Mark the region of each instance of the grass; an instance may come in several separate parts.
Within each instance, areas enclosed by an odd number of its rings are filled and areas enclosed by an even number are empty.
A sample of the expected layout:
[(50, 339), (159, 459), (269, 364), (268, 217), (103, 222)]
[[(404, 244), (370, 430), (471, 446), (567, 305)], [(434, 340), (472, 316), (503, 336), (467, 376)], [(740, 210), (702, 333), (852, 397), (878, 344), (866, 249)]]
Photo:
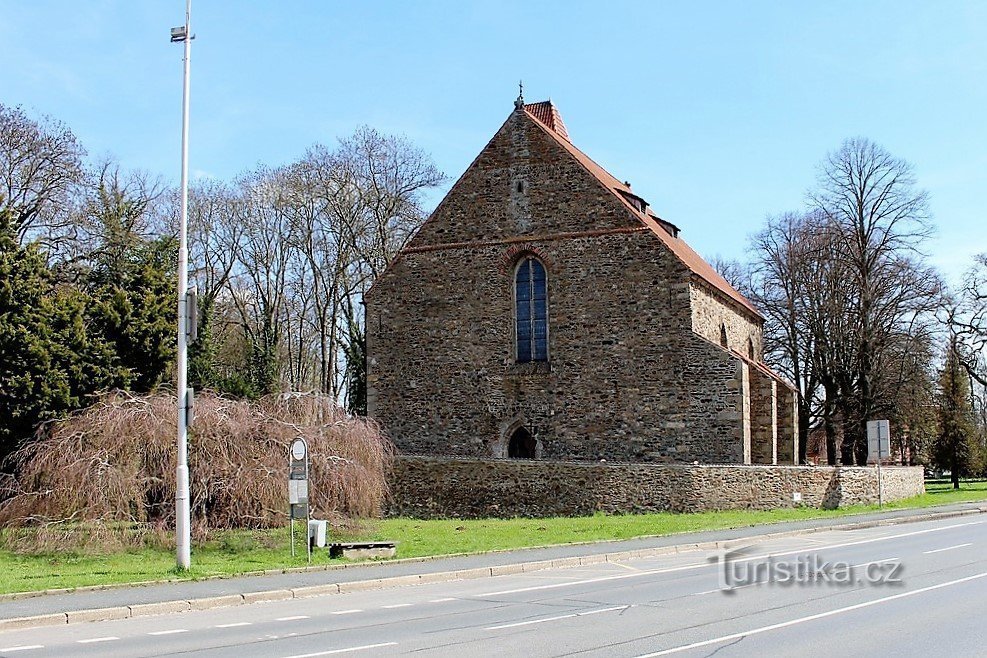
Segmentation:
[[(398, 540), (398, 558), (493, 551), (554, 544), (609, 540), (756, 525), (813, 518), (836, 517), (877, 510), (877, 506), (857, 506), (835, 510), (800, 508), (763, 511), (736, 510), (682, 514), (662, 513), (658, 514), (539, 519), (436, 520), (386, 519), (369, 524), (361, 530), (333, 536), (336, 540)], [(288, 551), (288, 529), (262, 531), (224, 531), (193, 550), (193, 569), (187, 573), (176, 572), (172, 549), (156, 546), (94, 554), (70, 551), (27, 554), (0, 549), (0, 593), (6, 593), (170, 579), (193, 579), (307, 565), (303, 549), (293, 559)], [(885, 505), (886, 509), (916, 508), (987, 499), (987, 481), (965, 481), (957, 492), (952, 489), (948, 481), (928, 481), (925, 495)], [(313, 553), (313, 564), (332, 563), (324, 550)]]

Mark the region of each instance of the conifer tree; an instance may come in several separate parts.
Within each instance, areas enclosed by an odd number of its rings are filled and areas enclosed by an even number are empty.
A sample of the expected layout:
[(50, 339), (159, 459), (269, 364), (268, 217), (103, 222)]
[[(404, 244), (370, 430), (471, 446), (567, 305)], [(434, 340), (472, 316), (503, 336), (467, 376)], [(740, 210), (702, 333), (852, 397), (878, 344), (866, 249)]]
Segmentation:
[(933, 445), (931, 457), (934, 465), (950, 471), (953, 488), (958, 490), (960, 477), (968, 474), (971, 466), (971, 442), (975, 433), (968, 377), (961, 363), (957, 349), (957, 341), (954, 335), (950, 340), (945, 362), (939, 379), (940, 389), (937, 403), (938, 433)]

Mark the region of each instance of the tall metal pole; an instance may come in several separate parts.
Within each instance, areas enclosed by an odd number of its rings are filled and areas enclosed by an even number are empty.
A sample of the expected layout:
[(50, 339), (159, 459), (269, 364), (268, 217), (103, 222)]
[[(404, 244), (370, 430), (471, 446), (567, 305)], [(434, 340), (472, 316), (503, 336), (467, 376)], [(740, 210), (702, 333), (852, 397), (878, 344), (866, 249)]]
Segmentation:
[(187, 327), (188, 271), (187, 218), (188, 204), (188, 154), (191, 34), (190, 27), (191, 0), (186, 0), (184, 47), (183, 116), (182, 122), (180, 217), (178, 279), (178, 347), (177, 360), (178, 462), (176, 476), (176, 530), (177, 564), (180, 569), (187, 570), (191, 565), (190, 552), (191, 537), (190, 524), (190, 503), (188, 459), (188, 415), (187, 359), (188, 337)]

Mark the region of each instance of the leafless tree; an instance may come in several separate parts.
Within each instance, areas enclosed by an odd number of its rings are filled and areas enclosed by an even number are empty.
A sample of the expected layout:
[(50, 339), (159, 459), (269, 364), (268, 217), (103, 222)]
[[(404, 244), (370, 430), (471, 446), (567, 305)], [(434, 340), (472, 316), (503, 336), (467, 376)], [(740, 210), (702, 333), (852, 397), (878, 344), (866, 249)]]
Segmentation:
[(58, 121), (44, 116), (37, 120), (32, 119), (19, 107), (10, 108), (0, 103), (0, 209), (9, 209), (12, 213), (18, 238), (22, 243), (31, 239), (39, 239), (51, 247), (74, 220), (71, 211), (78, 189), (84, 178), (83, 158), (86, 152), (71, 130)]
[(934, 233), (929, 218), (927, 192), (917, 189), (912, 167), (869, 140), (857, 138), (845, 141), (839, 149), (829, 154), (820, 167), (817, 191), (809, 195), (814, 207), (827, 221), (827, 227), (834, 237), (834, 256), (847, 276), (846, 286), (854, 302), (851, 318), (853, 325), (853, 368), (843, 373), (846, 379), (841, 382), (845, 435), (843, 450), (843, 463), (863, 463), (866, 459), (866, 423), (879, 407), (875, 380), (881, 371), (881, 352), (887, 345), (891, 327), (909, 323), (923, 313), (933, 310), (941, 288), (937, 275), (922, 263), (921, 243)]

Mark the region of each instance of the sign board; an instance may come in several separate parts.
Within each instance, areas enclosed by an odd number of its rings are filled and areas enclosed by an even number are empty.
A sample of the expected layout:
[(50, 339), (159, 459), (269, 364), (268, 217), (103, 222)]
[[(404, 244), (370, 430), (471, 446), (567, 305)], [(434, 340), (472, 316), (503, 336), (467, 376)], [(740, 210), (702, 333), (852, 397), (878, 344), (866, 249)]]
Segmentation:
[(878, 420), (874, 421), (868, 421), (867, 425), (868, 443), (868, 461), (879, 461), (890, 456), (890, 428), (888, 420)]
[(307, 519), (309, 514), (308, 505), (308, 448), (305, 440), (300, 437), (293, 440), (289, 452), (289, 472), (288, 493), (291, 519)]

